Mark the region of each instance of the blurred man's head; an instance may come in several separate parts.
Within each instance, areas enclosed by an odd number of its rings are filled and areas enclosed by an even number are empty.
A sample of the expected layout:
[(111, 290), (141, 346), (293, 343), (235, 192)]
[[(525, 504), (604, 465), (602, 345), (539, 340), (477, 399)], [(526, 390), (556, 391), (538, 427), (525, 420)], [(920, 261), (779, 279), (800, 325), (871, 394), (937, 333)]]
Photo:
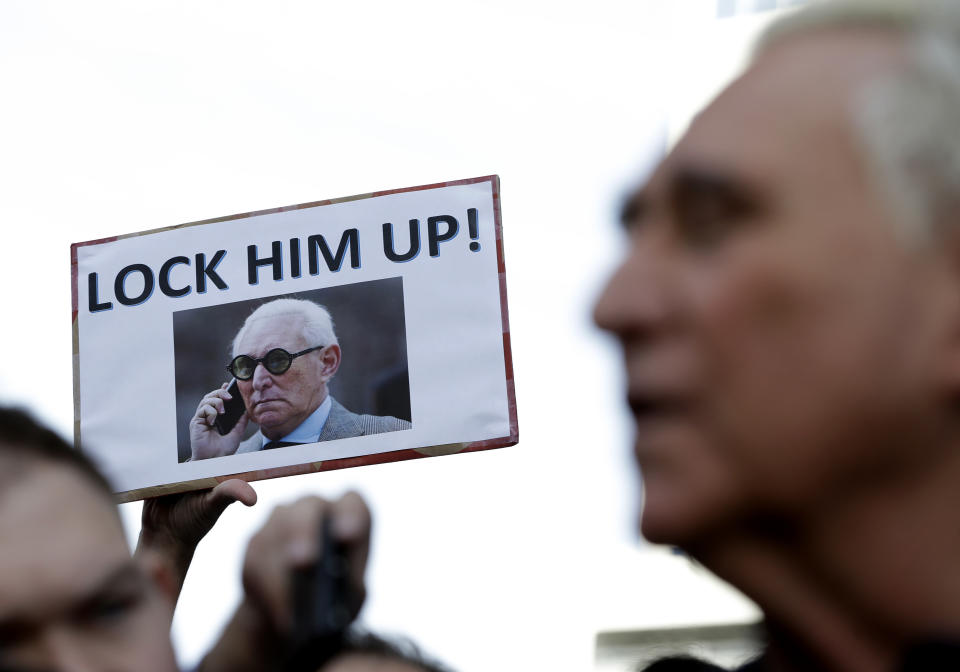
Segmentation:
[(844, 500), (936, 467), (956, 429), (954, 401), (960, 388), (960, 249), (950, 223), (960, 223), (960, 57), (955, 39), (941, 32), (950, 23), (907, 2), (894, 9), (845, 3), (815, 9), (772, 31), (748, 71), (704, 110), (644, 187), (629, 202), (623, 216), (630, 238), (629, 254), (598, 302), (595, 319), (623, 342), (630, 401), (637, 424), (636, 453), (645, 480), (644, 533), (652, 539), (691, 546), (727, 527), (767, 516), (797, 517), (829, 510)]
[(250, 379), (237, 381), (251, 421), (259, 423), (262, 434), (272, 439), (280, 438), (299, 426), (326, 399), (328, 382), (339, 368), (340, 350), (329, 313), (322, 307), (311, 301), (292, 299), (279, 299), (262, 305), (249, 316), (235, 337), (233, 344), (233, 356), (247, 355), (255, 359), (266, 358), (270, 352), (280, 348), (290, 356), (308, 349), (315, 349), (288, 362), (290, 367), (279, 373), (272, 373), (269, 359), (255, 365)]
[(150, 571), (132, 560), (108, 484), (86, 460), (53, 433), (39, 426), (22, 412), (0, 409), (0, 620), (0, 667), (7, 665), (17, 669), (68, 672), (72, 670), (174, 671), (176, 667), (169, 637), (171, 602), (159, 591)]

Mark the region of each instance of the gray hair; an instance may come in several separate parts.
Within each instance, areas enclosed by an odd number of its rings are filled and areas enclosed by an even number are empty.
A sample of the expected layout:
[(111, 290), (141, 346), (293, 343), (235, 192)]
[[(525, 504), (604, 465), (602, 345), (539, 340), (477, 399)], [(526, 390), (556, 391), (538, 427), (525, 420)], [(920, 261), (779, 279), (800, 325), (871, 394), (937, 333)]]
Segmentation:
[(233, 357), (239, 354), (239, 345), (252, 322), (262, 319), (272, 319), (286, 322), (300, 317), (302, 333), (309, 346), (338, 344), (332, 319), (326, 308), (312, 301), (299, 299), (283, 298), (262, 304), (249, 315), (233, 340), (232, 347)]
[(864, 149), (874, 182), (890, 200), (905, 240), (914, 244), (928, 243), (945, 227), (960, 224), (960, 151), (960, 6), (950, 0), (837, 0), (818, 3), (774, 23), (760, 39), (755, 53), (761, 53), (770, 46), (792, 35), (830, 28), (873, 28), (902, 34), (907, 48), (905, 69), (875, 79), (853, 95), (852, 120)]

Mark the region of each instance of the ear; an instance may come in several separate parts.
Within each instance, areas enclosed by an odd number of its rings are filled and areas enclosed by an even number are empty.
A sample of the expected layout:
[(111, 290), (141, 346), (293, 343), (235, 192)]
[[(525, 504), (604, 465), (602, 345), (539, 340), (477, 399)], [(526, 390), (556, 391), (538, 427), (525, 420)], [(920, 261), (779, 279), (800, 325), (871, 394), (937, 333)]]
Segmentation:
[(327, 347), (321, 354), (321, 364), (322, 362), (321, 377), (324, 383), (332, 378), (339, 368), (341, 360), (341, 351), (338, 345), (334, 344)]

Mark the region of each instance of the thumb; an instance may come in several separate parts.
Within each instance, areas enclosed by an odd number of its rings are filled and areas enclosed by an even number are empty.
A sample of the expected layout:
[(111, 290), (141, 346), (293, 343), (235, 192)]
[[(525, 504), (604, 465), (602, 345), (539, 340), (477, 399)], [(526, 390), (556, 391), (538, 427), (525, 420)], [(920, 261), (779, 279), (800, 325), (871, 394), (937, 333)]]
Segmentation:
[(253, 506), (257, 501), (257, 494), (251, 485), (245, 481), (238, 479), (230, 479), (219, 484), (204, 496), (204, 514), (215, 521), (229, 505), (236, 501), (243, 503), (247, 507)]

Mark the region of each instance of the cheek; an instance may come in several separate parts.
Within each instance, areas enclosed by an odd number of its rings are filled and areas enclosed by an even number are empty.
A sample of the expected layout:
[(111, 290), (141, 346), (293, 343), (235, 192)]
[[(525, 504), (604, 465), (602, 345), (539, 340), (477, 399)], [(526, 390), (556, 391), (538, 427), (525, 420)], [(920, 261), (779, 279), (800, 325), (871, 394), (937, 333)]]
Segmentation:
[[(717, 279), (700, 291), (695, 332), (702, 361), (706, 403), (706, 431), (715, 450), (726, 460), (753, 501), (792, 509), (802, 507), (913, 458), (912, 439), (926, 421), (913, 405), (920, 390), (913, 359), (916, 342), (903, 325), (916, 322), (909, 317), (909, 299), (897, 286), (886, 286), (866, 263), (854, 275), (849, 264), (828, 276), (814, 265), (772, 268), (755, 267)], [(830, 259), (822, 263), (836, 265), (838, 260)]]
[(315, 401), (320, 380), (319, 376), (320, 372), (318, 367), (312, 366), (312, 362), (304, 362), (305, 365), (288, 371), (281, 383), (286, 391), (288, 397), (300, 406), (306, 406)]
[(798, 348), (806, 343), (810, 335), (804, 332), (815, 323), (818, 300), (813, 289), (802, 290), (802, 278), (793, 278), (773, 268), (756, 265), (698, 277), (687, 290), (688, 304), (685, 312), (689, 315), (699, 350), (705, 353), (705, 364), (712, 366), (712, 375), (729, 375), (741, 370), (749, 372), (756, 365), (771, 366), (774, 370), (796, 359)]
[(817, 352), (816, 335), (812, 332), (818, 319), (815, 300), (794, 289), (788, 280), (760, 267), (752, 272), (745, 271), (707, 278), (689, 294), (693, 297), (689, 310), (695, 351), (700, 355), (700, 381), (708, 407), (721, 409), (730, 420), (761, 421), (769, 410), (779, 407), (802, 385), (802, 379), (818, 369), (810, 360), (811, 354)]
[(823, 441), (816, 436), (829, 421), (831, 392), (844, 373), (844, 363), (837, 361), (834, 321), (840, 313), (831, 306), (832, 288), (791, 270), (782, 260), (774, 264), (756, 261), (730, 267), (724, 273), (701, 277), (690, 293), (691, 330), (699, 360), (704, 407), (703, 430), (716, 457), (728, 470), (728, 479), (744, 492), (744, 498), (767, 490), (778, 492), (803, 480), (814, 469), (802, 461), (816, 457), (809, 451)]
[(290, 370), (277, 381), (277, 386), (281, 388), (284, 392), (284, 396), (292, 402), (296, 403), (303, 399), (307, 390), (307, 381), (301, 370)]

